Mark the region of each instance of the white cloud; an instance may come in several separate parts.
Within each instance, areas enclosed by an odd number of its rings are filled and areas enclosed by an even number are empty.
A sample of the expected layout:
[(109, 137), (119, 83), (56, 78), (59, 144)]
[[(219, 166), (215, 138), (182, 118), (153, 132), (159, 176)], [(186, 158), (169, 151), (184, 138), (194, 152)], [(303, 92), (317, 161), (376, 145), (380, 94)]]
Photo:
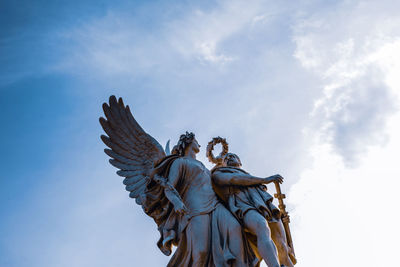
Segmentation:
[(386, 16), (377, 11), (384, 6), (371, 2), (363, 2), (348, 10), (331, 12), (319, 14), (302, 25), (313, 25), (296, 33), (295, 38), (297, 45), (296, 56), (305, 67), (317, 73), (325, 82), (322, 97), (316, 100), (312, 117), (320, 128), (314, 127), (305, 132), (314, 134), (315, 142), (311, 149), (313, 164), (305, 168), (296, 184), (292, 186), (290, 193), (290, 202), (294, 209), (292, 214), (294, 238), (300, 266), (395, 266), (394, 257), (400, 233), (398, 226), (400, 222), (400, 215), (396, 212), (399, 201), (397, 189), (400, 185), (400, 169), (398, 165), (400, 141), (400, 115), (399, 111), (400, 63), (400, 22), (388, 9)]
[(228, 1), (221, 1), (218, 6), (209, 12), (204, 12), (200, 10), (196, 10), (187, 15), (184, 19), (175, 21), (169, 25), (168, 33), (170, 37), (169, 41), (172, 45), (172, 47), (178, 50), (180, 54), (187, 58), (197, 58), (204, 61), (215, 64), (222, 64), (233, 60), (236, 55), (226, 55), (223, 50), (224, 42), (248, 26), (251, 21), (259, 12), (262, 1), (255, 1), (250, 4), (239, 1), (226, 2)]
[(89, 22), (82, 25), (71, 32), (64, 33), (64, 37), (76, 43), (71, 53), (58, 68), (76, 71), (88, 68), (93, 69), (105, 75), (126, 75), (137, 76), (144, 73), (148, 75), (158, 69), (169, 72), (172, 68), (181, 70), (182, 65), (186, 65), (191, 69), (198, 64), (210, 64), (217, 67), (235, 59), (235, 55), (231, 55), (223, 49), (224, 43), (244, 28), (249, 25), (253, 18), (259, 13), (258, 9), (262, 2), (257, 0), (250, 5), (240, 1), (222, 1), (207, 13), (196, 7), (187, 6), (187, 10), (185, 15), (163, 21), (162, 19), (157, 20), (157, 14), (152, 14), (155, 20), (151, 22), (156, 24), (151, 31), (146, 31), (145, 26), (141, 28), (139, 23), (135, 17), (123, 14), (119, 11), (109, 11), (106, 16)]
[[(385, 16), (375, 10), (383, 6), (372, 2), (342, 4), (340, 10), (334, 9), (315, 14), (294, 27), (295, 34), (293, 38), (296, 44), (295, 56), (301, 63), (305, 67), (316, 73), (324, 83), (323, 92), (324, 96), (316, 100), (313, 116), (316, 122), (315, 126), (324, 130), (319, 132), (333, 143), (333, 149), (346, 158), (346, 164), (356, 164), (359, 155), (365, 153), (369, 145), (376, 144), (382, 144), (387, 140), (382, 131), (385, 126), (385, 117), (394, 110), (394, 101), (393, 94), (385, 82), (386, 68), (382, 66), (388, 61), (388, 53), (393, 57), (398, 56), (393, 46), (397, 47), (400, 36), (399, 28), (393, 25), (400, 25), (400, 20), (395, 16)], [(390, 49), (391, 52), (382, 52)]]
[(314, 160), (313, 166), (302, 172), (299, 182), (293, 185), (290, 192), (290, 202), (294, 207), (292, 214), (292, 230), (300, 266), (392, 266), (397, 247), (397, 241), (400, 237), (398, 226), (400, 222), (400, 216), (397, 211), (399, 200), (397, 191), (400, 185), (400, 170), (398, 166), (400, 138), (400, 113), (389, 120), (386, 132), (391, 138), (385, 147), (372, 147), (357, 168), (350, 169), (345, 166), (341, 157), (332, 153), (332, 148), (327, 144), (316, 144), (312, 149)]

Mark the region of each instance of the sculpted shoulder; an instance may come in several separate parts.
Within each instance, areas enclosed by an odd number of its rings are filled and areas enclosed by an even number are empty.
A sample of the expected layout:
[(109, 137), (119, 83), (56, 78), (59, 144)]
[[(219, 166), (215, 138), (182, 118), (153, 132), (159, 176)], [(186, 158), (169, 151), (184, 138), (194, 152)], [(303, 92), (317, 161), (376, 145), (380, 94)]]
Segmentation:
[(177, 157), (172, 164), (171, 168), (176, 169), (187, 168), (191, 168), (191, 167), (196, 165), (196, 160), (192, 159), (188, 157)]
[(171, 169), (179, 169), (186, 164), (187, 164), (183, 158), (184, 157), (177, 157), (177, 158), (173, 160), (171, 167)]
[(211, 172), (213, 173), (211, 174), (226, 173), (243, 173), (248, 174), (247, 172), (242, 169), (234, 167), (216, 167), (218, 168), (214, 168)]

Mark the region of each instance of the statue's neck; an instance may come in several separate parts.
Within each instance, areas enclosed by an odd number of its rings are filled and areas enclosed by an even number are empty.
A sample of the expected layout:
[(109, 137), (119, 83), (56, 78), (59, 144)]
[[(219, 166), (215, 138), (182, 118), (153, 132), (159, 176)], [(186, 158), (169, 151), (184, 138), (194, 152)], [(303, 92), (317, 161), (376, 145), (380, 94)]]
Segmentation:
[(183, 156), (188, 157), (189, 157), (193, 159), (196, 159), (196, 155), (195, 151), (194, 151), (190, 149), (191, 150), (186, 151), (185, 155)]

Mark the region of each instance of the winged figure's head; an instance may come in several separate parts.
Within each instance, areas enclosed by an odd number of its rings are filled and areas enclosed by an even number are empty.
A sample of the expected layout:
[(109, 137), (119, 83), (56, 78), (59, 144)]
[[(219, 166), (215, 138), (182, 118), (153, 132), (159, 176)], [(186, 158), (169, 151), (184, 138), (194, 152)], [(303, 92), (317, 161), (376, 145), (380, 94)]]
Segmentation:
[(200, 146), (197, 141), (195, 137), (195, 134), (191, 132), (185, 132), (187, 133), (181, 135), (179, 140), (172, 150), (171, 154), (176, 154), (180, 156), (185, 156), (189, 150), (193, 150), (193, 152), (198, 153), (200, 150)]
[(223, 165), (229, 167), (235, 167), (240, 168), (242, 165), (240, 159), (236, 154), (232, 153), (227, 153), (223, 158)]

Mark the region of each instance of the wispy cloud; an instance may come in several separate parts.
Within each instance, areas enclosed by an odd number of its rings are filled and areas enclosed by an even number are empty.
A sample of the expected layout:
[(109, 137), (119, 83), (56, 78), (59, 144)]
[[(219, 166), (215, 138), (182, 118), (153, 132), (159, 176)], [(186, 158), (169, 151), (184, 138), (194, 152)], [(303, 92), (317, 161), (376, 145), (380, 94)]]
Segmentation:
[[(158, 115), (160, 121), (168, 121), (171, 128), (182, 130), (188, 120), (185, 114), (190, 113), (206, 138), (216, 135), (226, 135), (232, 144), (245, 142), (239, 151), (250, 168), (256, 168), (257, 172), (282, 168), (295, 161), (296, 155), (303, 154), (295, 143), (302, 143), (301, 125), (308, 119), (308, 113), (313, 101), (308, 95), (318, 88), (308, 80), (308, 71), (300, 67), (293, 56), (293, 45), (289, 35), (292, 18), (285, 17), (296, 8), (292, 5), (284, 6), (262, 1), (255, 1), (250, 4), (237, 1), (220, 1), (216, 6), (206, 9), (190, 6), (186, 12), (167, 21), (155, 21), (151, 31), (146, 31), (135, 18), (117, 13), (109, 12), (106, 16), (81, 26), (65, 35), (75, 44), (61, 65), (67, 71), (77, 72), (102, 81), (102, 85), (124, 88), (124, 96), (131, 95), (133, 99), (144, 83), (155, 95), (163, 95), (165, 101), (159, 104), (161, 108), (169, 110), (168, 116), (164, 113)], [(253, 164), (255, 158), (263, 158), (264, 151), (285, 151), (285, 147), (293, 147), (292, 153), (275, 153), (276, 157)], [(293, 117), (293, 109), (298, 119), (291, 123), (282, 125), (282, 121), (287, 121)], [(170, 103), (179, 103), (179, 109), (170, 109)], [(283, 131), (286, 137), (280, 138)], [(271, 129), (282, 129), (277, 131)]]
[[(391, 12), (393, 6), (388, 2), (364, 2), (357, 4), (343, 4), (339, 10), (331, 10), (317, 14), (295, 27), (294, 39), (297, 45), (295, 55), (304, 67), (317, 74), (322, 82), (322, 96), (316, 99), (311, 118), (314, 124), (305, 131), (315, 138), (314, 145), (309, 147), (314, 161), (301, 172), (300, 179), (290, 190), (291, 203), (294, 207), (294, 228), (298, 254), (301, 259), (299, 266), (358, 266), (393, 265), (392, 259), (381, 256), (385, 254), (395, 255), (394, 241), (400, 237), (400, 233), (395, 227), (400, 221), (400, 216), (393, 213), (398, 202), (395, 190), (399, 185), (398, 177), (400, 173), (396, 160), (400, 156), (398, 150), (400, 131), (399, 101), (400, 71), (400, 34), (398, 30), (400, 25), (396, 15)], [(386, 220), (385, 227), (381, 226), (380, 218), (382, 214), (390, 214), (390, 219)], [(383, 193), (384, 198), (374, 197)]]
[(375, 10), (383, 7), (370, 2), (355, 4), (342, 4), (340, 10), (331, 10), (314, 15), (294, 27), (296, 47), (295, 55), (304, 67), (313, 71), (320, 76), (323, 83), (323, 96), (316, 101), (313, 114), (315, 120), (320, 122), (318, 126), (323, 129), (322, 134), (334, 144), (334, 149), (344, 157), (346, 164), (356, 164), (358, 156), (366, 152), (369, 145), (384, 143), (386, 139), (383, 132), (386, 116), (394, 111), (394, 104), (396, 100), (385, 82), (385, 70), (382, 66), (382, 61), (386, 62), (388, 58), (377, 55), (397, 42), (400, 32), (394, 25), (400, 25), (400, 21), (394, 13), (391, 17), (389, 11), (385, 16)]

